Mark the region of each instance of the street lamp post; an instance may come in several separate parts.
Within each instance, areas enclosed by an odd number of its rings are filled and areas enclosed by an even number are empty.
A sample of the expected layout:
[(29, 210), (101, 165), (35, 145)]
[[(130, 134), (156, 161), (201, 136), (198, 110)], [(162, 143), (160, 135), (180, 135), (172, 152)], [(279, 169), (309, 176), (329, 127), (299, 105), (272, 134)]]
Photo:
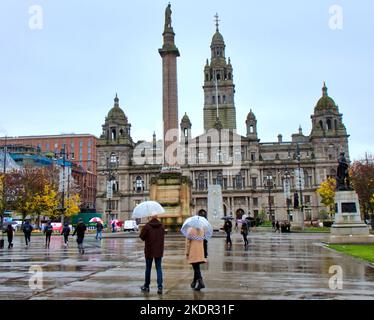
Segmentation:
[(0, 244), (0, 248), (3, 248), (4, 246), (3, 231), (2, 233), (3, 227), (3, 221), (6, 208), (6, 202), (7, 204), (6, 197), (6, 163), (7, 143), (7, 136), (5, 136), (5, 142), (3, 150), (4, 155), (3, 160), (4, 161), (3, 166), (3, 172), (2, 191), (2, 200), (1, 198), (2, 204), (2, 211), (0, 214), (0, 231), (1, 235)]
[[(60, 153), (59, 155), (62, 159), (62, 184), (61, 205), (61, 221), (62, 225), (64, 225), (65, 213), (66, 208), (65, 207), (65, 177), (66, 159), (69, 157), (69, 153), (67, 152), (65, 144), (64, 144), (60, 151)], [(68, 188), (67, 193), (68, 191), (68, 198), (69, 196), (69, 186), (70, 180), (69, 182), (70, 176), (70, 172), (69, 170), (68, 179)]]
[(299, 144), (297, 144), (296, 150), (296, 154), (298, 166), (298, 182), (300, 197), (300, 201), (301, 219), (301, 227), (304, 228), (304, 207), (303, 203), (302, 182), (302, 178), (301, 173), (302, 175), (301, 168), (301, 156)]
[(274, 219), (273, 215), (272, 214), (271, 194), (271, 190), (275, 187), (275, 185), (273, 181), (273, 178), (270, 172), (269, 171), (266, 177), (266, 181), (264, 187), (267, 188), (268, 192), (268, 197), (269, 213), (269, 217), (272, 222)]
[(288, 169), (286, 169), (284, 175), (284, 185), (286, 200), (287, 211), (288, 221), (290, 221), (290, 177), (291, 177), (289, 172)]
[(108, 173), (107, 180), (107, 200), (108, 210), (107, 208), (108, 215), (108, 219), (107, 224), (110, 229), (110, 225), (109, 225), (111, 217), (112, 210), (112, 206), (113, 188), (112, 181), (115, 181), (115, 177), (114, 175), (118, 168), (119, 160), (118, 156), (112, 155), (109, 157), (107, 157), (107, 175)]

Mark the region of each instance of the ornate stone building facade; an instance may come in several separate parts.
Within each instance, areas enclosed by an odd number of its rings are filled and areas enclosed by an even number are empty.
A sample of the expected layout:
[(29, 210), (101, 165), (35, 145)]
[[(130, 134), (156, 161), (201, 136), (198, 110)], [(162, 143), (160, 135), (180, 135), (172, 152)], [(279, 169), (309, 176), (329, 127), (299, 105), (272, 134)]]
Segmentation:
[[(242, 122), (246, 127), (246, 136), (236, 134), (237, 129), (234, 96), (233, 69), (230, 59), (226, 60), (224, 37), (219, 33), (218, 24), (211, 43), (211, 62), (207, 61), (204, 71), (204, 133), (196, 137), (191, 136), (192, 123), (186, 113), (181, 120), (180, 125), (181, 130), (178, 153), (180, 167), (183, 175), (189, 177), (192, 182), (192, 207), (194, 212), (206, 213), (208, 202), (208, 185), (219, 184), (222, 188), (224, 213), (239, 217), (244, 213), (253, 216), (265, 213), (266, 217), (280, 220), (292, 218), (294, 193), (301, 194), (305, 220), (318, 218), (320, 209), (324, 209), (316, 192), (317, 187), (327, 178), (336, 174), (336, 159), (342, 150), (348, 155), (348, 136), (338, 107), (329, 95), (325, 83), (322, 89), (322, 95), (314, 108), (311, 133), (305, 135), (300, 127), (298, 132), (292, 135), (291, 141), (284, 141), (280, 134), (277, 141), (265, 144), (259, 140), (256, 115), (251, 110)], [(134, 208), (137, 204), (150, 198), (150, 189), (151, 179), (159, 174), (163, 165), (163, 143), (154, 136), (151, 142), (140, 141), (134, 144), (130, 130), (131, 126), (125, 114), (119, 105), (119, 100), (116, 95), (113, 107), (106, 118), (102, 134), (97, 145), (98, 159), (97, 209), (109, 214), (107, 218), (129, 219)], [(290, 186), (289, 201), (286, 200), (285, 187), (286, 179)], [(109, 179), (111, 191), (107, 188)], [(108, 200), (108, 193), (113, 196)]]

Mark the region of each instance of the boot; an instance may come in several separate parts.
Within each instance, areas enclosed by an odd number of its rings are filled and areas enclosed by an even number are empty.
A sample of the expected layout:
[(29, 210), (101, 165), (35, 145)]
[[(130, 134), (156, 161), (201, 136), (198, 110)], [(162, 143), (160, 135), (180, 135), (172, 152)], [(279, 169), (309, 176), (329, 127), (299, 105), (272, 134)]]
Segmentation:
[(200, 289), (205, 288), (205, 285), (202, 278), (201, 278), (199, 279), (198, 280), (198, 284), (196, 288), (195, 289), (196, 291), (200, 291)]
[(196, 286), (197, 280), (194, 279), (191, 283), (191, 287), (193, 290)]

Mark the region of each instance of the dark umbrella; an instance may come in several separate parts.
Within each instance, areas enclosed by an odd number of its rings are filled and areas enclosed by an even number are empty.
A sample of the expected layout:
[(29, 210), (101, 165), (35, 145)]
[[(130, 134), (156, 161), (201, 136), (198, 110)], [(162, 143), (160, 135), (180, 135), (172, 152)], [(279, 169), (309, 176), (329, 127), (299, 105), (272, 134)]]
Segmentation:
[(233, 217), (231, 216), (225, 216), (220, 219), (224, 220), (233, 220)]

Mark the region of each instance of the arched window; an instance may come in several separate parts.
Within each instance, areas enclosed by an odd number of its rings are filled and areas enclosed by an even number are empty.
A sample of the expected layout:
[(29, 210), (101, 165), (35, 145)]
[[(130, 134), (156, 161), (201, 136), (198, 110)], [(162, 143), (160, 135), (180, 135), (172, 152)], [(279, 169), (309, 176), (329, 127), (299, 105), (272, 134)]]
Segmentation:
[(111, 140), (114, 141), (115, 141), (117, 137), (116, 136), (116, 130), (114, 129), (112, 129), (111, 134)]
[(215, 96), (212, 96), (212, 103), (215, 104), (216, 103), (215, 100)]
[(119, 190), (119, 185), (118, 181), (114, 180), (112, 180), (111, 183), (113, 193), (118, 192)]
[(309, 182), (310, 182), (309, 179), (309, 174), (307, 170), (303, 170), (304, 174), (304, 187), (308, 188), (310, 187)]
[(223, 95), (223, 104), (227, 103), (226, 102), (226, 95)]
[(221, 185), (222, 188), (223, 185), (223, 176), (221, 172), (218, 172), (216, 179), (216, 185)]
[(327, 125), (327, 130), (332, 130), (332, 123), (330, 119), (328, 119), (326, 123)]
[(321, 129), (324, 129), (322, 120), (320, 120), (319, 123)]
[(252, 125), (251, 126), (250, 124), (249, 131), (252, 135), (254, 132), (254, 126)]
[(334, 120), (334, 129), (337, 130), (338, 128), (338, 124), (337, 120)]
[(231, 80), (232, 76), (232, 74), (230, 73), (228, 73), (228, 79)]
[(208, 81), (209, 81), (209, 74), (207, 72), (205, 80)]
[(222, 96), (218, 95), (218, 104), (221, 104), (221, 97)]
[(124, 132), (122, 128), (120, 131), (120, 136), (124, 136)]
[(217, 73), (216, 77), (217, 81), (220, 81), (221, 78), (220, 73)]
[(184, 128), (184, 137), (188, 137), (188, 129), (186, 128)]

